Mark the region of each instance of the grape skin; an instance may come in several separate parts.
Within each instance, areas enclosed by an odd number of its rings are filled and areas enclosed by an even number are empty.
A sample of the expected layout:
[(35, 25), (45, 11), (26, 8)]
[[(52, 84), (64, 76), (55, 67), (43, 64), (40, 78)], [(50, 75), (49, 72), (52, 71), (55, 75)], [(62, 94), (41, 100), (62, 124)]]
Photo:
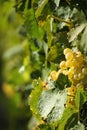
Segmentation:
[(66, 67), (66, 63), (67, 62), (63, 61), (60, 63), (60, 67), (61, 69), (65, 69)]
[(66, 48), (66, 50), (65, 48), (63, 52), (64, 54), (65, 55), (70, 52), (71, 52), (73, 51), (69, 48)]

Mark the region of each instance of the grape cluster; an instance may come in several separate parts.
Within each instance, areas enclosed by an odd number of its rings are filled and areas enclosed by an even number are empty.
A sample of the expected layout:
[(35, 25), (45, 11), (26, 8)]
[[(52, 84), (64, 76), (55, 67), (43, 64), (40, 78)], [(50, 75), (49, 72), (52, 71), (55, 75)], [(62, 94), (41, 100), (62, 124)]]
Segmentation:
[(69, 105), (70, 104), (74, 105), (75, 95), (77, 87), (81, 87), (85, 89), (87, 84), (87, 61), (84, 55), (79, 51), (73, 51), (69, 48), (65, 48), (67, 49), (64, 49), (65, 60), (60, 63), (59, 65), (60, 69), (59, 68), (58, 72), (54, 71), (52, 71), (50, 75), (51, 75), (51, 77), (54, 81), (58, 79), (59, 74), (61, 73), (68, 76), (69, 80), (71, 81), (72, 85), (65, 89), (67, 89), (67, 103), (65, 103)]
[(64, 50), (65, 59), (67, 60), (61, 62), (60, 64), (60, 68), (63, 74), (68, 75), (69, 80), (71, 81), (73, 85), (77, 87), (80, 86), (84, 86), (85, 84), (84, 85), (84, 80), (87, 76), (87, 63), (86, 59), (83, 54), (79, 51), (77, 51), (73, 52), (71, 49), (67, 48)]

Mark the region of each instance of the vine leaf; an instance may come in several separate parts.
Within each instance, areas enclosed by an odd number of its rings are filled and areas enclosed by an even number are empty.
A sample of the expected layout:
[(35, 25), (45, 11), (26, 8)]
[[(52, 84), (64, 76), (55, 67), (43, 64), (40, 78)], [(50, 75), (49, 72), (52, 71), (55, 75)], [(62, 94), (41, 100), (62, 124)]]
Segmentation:
[[(83, 33), (81, 38), (80, 47), (82, 49), (83, 52), (87, 54), (87, 26), (86, 27)], [(87, 25), (87, 24), (86, 24)]]
[(61, 119), (64, 109), (65, 109), (64, 104), (66, 103), (67, 95), (65, 90), (63, 91), (58, 91), (58, 89), (54, 89), (56, 90), (47, 90), (43, 91), (39, 100), (38, 104), (38, 108), (39, 112), (44, 120), (47, 120), (47, 122), (53, 122), (57, 120)]
[(40, 124), (39, 126), (40, 130), (52, 130), (50, 126), (48, 125), (50, 124), (45, 124), (47, 123), (43, 124)]
[(70, 7), (69, 6), (63, 7), (64, 6), (59, 6), (56, 11), (58, 19), (59, 22), (57, 26), (58, 26), (59, 29), (61, 29), (66, 26), (72, 26), (70, 21), (69, 20), (70, 14), (72, 13)]
[(69, 31), (68, 36), (69, 42), (70, 42), (74, 41), (75, 37), (76, 39), (77, 37), (83, 30), (87, 25), (87, 23), (82, 23), (82, 24), (75, 28), (72, 28), (70, 32)]
[(79, 122), (79, 123), (69, 130), (85, 130), (85, 128), (83, 124)]
[(75, 108), (73, 107), (67, 107), (64, 111), (63, 115), (60, 121), (57, 122), (58, 125), (57, 130), (63, 130), (70, 129), (73, 125), (77, 124), (78, 120), (78, 113), (77, 113)]
[(58, 63), (63, 56), (62, 51), (63, 53), (63, 48), (61, 47), (60, 49), (60, 45), (55, 45), (51, 46), (47, 56), (47, 60), (50, 62), (55, 62), (56, 63), (57, 62)]
[(40, 120), (40, 118), (41, 120), (40, 115), (38, 111), (38, 101), (42, 91), (42, 83), (40, 79), (38, 80), (34, 80), (34, 84), (33, 82), (34, 86), (34, 88), (31, 93), (29, 97), (29, 102), (30, 108), (33, 114)]
[(46, 20), (44, 27), (45, 30), (47, 34), (48, 40), (47, 38), (48, 47), (50, 47), (53, 39), (53, 33), (52, 35), (53, 27), (53, 18), (48, 17)]
[(25, 25), (29, 35), (32, 37), (38, 37), (38, 28), (35, 18), (34, 14), (34, 10), (32, 9), (28, 10), (25, 12)]
[(48, 2), (48, 0), (40, 0), (39, 5), (35, 13), (36, 18), (38, 18), (41, 14), (41, 13), (45, 6)]
[(79, 108), (77, 109), (81, 108), (81, 106), (85, 103), (83, 102), (87, 101), (87, 95), (85, 91), (84, 92), (83, 88), (78, 87), (77, 90), (75, 98), (75, 102), (77, 107)]
[(43, 38), (44, 32), (42, 28), (38, 26), (35, 16), (34, 10), (32, 8), (28, 10), (25, 10), (24, 17), (25, 15), (25, 26), (27, 31), (30, 38), (34, 38), (41, 39)]
[(76, 26), (79, 25), (77, 26), (81, 25), (81, 24), (86, 22), (86, 18), (84, 12), (82, 10), (78, 10), (75, 6), (75, 9), (74, 7), (72, 11), (71, 9), (70, 16), (70, 18), (74, 25)]
[(54, 0), (55, 3), (58, 8), (59, 6), (60, 0)]
[(62, 90), (66, 87), (72, 86), (71, 85), (71, 83), (69, 79), (67, 78), (69, 77), (63, 74), (60, 74), (57, 80), (56, 81), (56, 87), (57, 87), (61, 90)]

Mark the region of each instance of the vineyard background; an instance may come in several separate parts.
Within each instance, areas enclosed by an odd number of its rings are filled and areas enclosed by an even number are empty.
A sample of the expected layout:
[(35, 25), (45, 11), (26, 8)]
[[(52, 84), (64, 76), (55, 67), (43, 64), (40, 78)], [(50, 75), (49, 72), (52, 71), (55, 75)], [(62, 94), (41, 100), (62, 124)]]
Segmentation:
[[(64, 86), (70, 85), (70, 81), (66, 76), (62, 75), (56, 83), (53, 81), (48, 80), (49, 75), (54, 71), (58, 71), (60, 62), (66, 58), (63, 53), (64, 49), (69, 48), (74, 51), (79, 50), (83, 54), (86, 59), (87, 55), (87, 1), (85, 0), (39, 0), (0, 0), (0, 130), (87, 130), (87, 82), (85, 85), (85, 90), (81, 89), (78, 89), (75, 99), (79, 107), (77, 112), (75, 106), (71, 106), (67, 108), (64, 106), (65, 102), (64, 100), (63, 105), (61, 99), (63, 99), (67, 96), (64, 91)], [(60, 109), (59, 106), (62, 106), (62, 113), (58, 115), (58, 111), (54, 110), (54, 108)], [(50, 86), (50, 90), (47, 89), (47, 85)], [(56, 89), (57, 84), (60, 90)], [(60, 95), (59, 90), (61, 91), (63, 95)], [(86, 82), (86, 77), (84, 81)]]

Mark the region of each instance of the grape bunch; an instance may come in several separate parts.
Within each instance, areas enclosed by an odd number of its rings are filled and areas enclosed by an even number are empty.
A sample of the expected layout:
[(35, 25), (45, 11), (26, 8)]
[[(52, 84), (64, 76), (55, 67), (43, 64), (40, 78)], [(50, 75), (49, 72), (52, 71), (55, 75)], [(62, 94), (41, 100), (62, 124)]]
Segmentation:
[(67, 60), (61, 62), (60, 65), (60, 70), (61, 70), (63, 74), (68, 75), (69, 80), (71, 81), (74, 86), (78, 87), (79, 86), (83, 86), (84, 88), (85, 84), (87, 84), (87, 80), (86, 82), (84, 82), (86, 77), (87, 77), (87, 63), (86, 59), (83, 54), (79, 51), (77, 51), (73, 52), (71, 49), (67, 48), (64, 50), (65, 59)]
[(69, 48), (65, 48), (67, 49), (64, 49), (65, 60), (61, 62), (60, 63), (59, 65), (60, 69), (56, 72), (57, 71), (52, 71), (50, 75), (53, 80), (55, 81), (57, 80), (60, 73), (61, 73), (68, 76), (68, 77), (71, 82), (71, 86), (70, 86), (66, 88), (67, 92), (67, 103), (65, 104), (69, 104), (67, 105), (71, 104), (73, 105), (74, 103), (76, 91), (77, 87), (83, 87), (81, 88), (86, 89), (87, 81), (87, 62), (86, 58), (81, 52), (77, 50), (78, 51), (73, 51)]

